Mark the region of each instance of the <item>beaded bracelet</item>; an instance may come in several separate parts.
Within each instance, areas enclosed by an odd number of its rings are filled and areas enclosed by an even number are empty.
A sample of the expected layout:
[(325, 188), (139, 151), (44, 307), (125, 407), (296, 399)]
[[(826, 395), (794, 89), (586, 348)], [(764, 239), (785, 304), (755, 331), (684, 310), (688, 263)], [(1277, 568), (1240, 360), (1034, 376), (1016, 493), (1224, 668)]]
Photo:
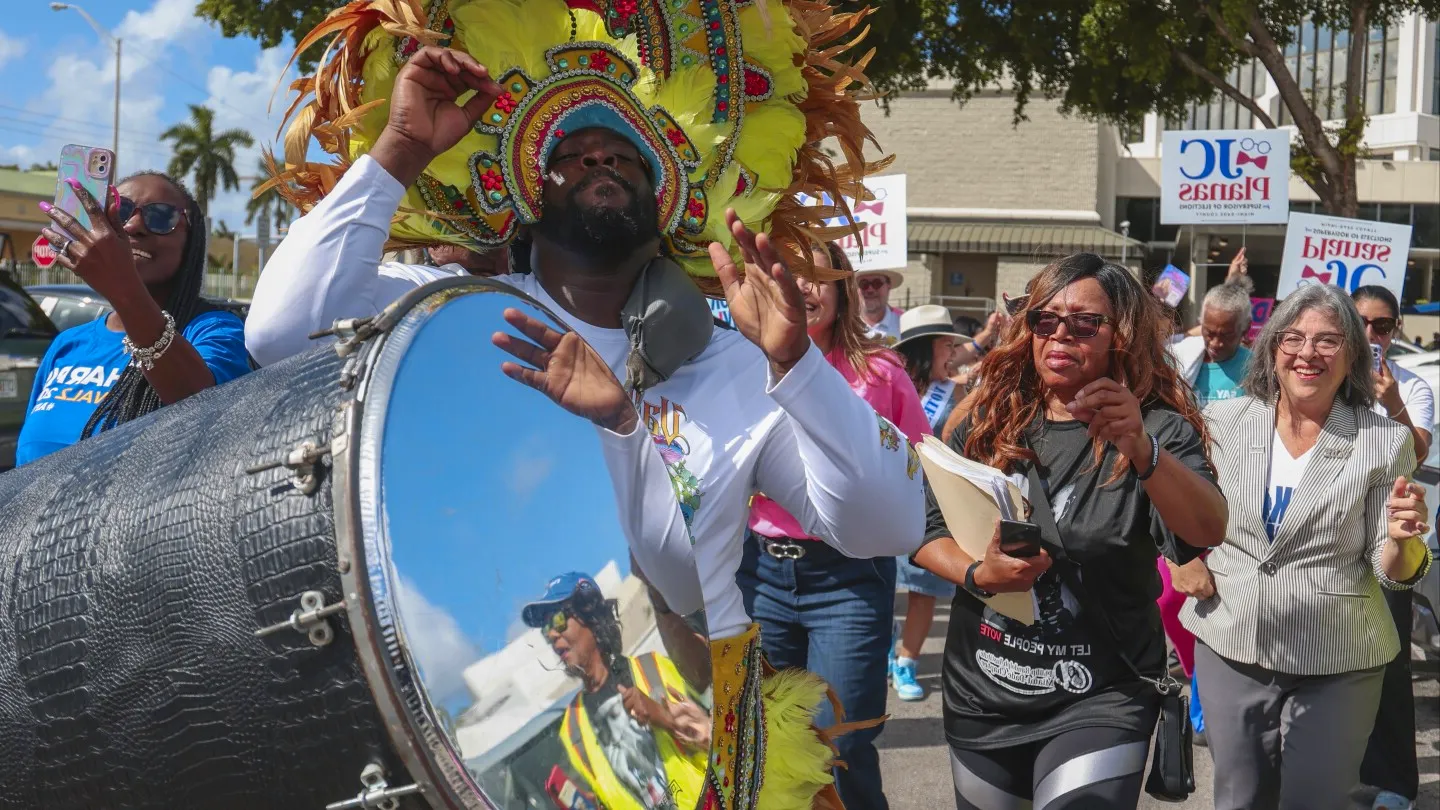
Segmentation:
[(161, 310), (166, 323), (164, 330), (154, 345), (142, 348), (135, 346), (128, 335), (122, 337), (122, 349), (133, 356), (129, 365), (140, 367), (144, 372), (152, 370), (156, 361), (173, 345), (176, 332), (174, 319), (168, 312)]

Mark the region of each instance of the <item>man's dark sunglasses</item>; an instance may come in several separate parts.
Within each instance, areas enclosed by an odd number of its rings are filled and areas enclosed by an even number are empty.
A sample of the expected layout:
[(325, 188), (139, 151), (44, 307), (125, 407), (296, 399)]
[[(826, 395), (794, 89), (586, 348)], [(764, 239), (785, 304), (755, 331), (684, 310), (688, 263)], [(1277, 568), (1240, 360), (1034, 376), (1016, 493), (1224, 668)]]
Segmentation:
[[(138, 206), (145, 228), (152, 234), (165, 235), (172, 233), (178, 226), (185, 212), (173, 205), (161, 202), (152, 202)], [(132, 200), (123, 196), (118, 196), (117, 217), (122, 224), (129, 221), (138, 205)]]
[(1384, 336), (1392, 333), (1398, 324), (1397, 318), (1388, 317), (1384, 317), (1372, 319), (1362, 317), (1363, 322), (1378, 335)]
[(1071, 336), (1077, 338), (1090, 338), (1095, 336), (1103, 323), (1113, 323), (1112, 319), (1097, 313), (1074, 313), (1062, 316), (1054, 312), (1043, 310), (1030, 310), (1027, 314), (1027, 322), (1031, 332), (1040, 337), (1049, 337), (1055, 334), (1062, 322), (1066, 325)]

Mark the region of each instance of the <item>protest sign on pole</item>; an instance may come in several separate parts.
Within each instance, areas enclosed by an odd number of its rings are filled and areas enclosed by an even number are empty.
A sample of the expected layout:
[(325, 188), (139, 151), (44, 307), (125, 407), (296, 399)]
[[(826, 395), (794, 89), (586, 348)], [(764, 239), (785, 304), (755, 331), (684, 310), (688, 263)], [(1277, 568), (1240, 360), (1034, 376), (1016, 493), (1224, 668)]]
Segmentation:
[[(906, 175), (890, 175), (865, 178), (864, 183), (875, 199), (868, 201), (847, 200), (860, 230), (860, 238), (851, 233), (838, 241), (856, 270), (902, 270), (908, 262), (908, 244), (906, 204)], [(797, 198), (801, 204), (812, 205), (830, 202), (800, 193)], [(847, 226), (848, 222), (842, 216), (826, 220), (825, 226)]]
[(1252, 305), (1251, 324), (1246, 336), (1247, 341), (1255, 340), (1263, 326), (1268, 320), (1273, 311), (1275, 303), (1275, 298), (1259, 298), (1251, 296)]
[(1332, 284), (1352, 293), (1360, 286), (1381, 285), (1391, 290), (1398, 299), (1402, 298), (1412, 226), (1300, 213), (1291, 213), (1275, 299), (1282, 299), (1302, 285), (1311, 283)]
[(1277, 224), (1286, 222), (1289, 209), (1288, 195), (1290, 147), (1288, 130), (1189, 130), (1162, 132), (1161, 201), (1161, 222), (1165, 224)]

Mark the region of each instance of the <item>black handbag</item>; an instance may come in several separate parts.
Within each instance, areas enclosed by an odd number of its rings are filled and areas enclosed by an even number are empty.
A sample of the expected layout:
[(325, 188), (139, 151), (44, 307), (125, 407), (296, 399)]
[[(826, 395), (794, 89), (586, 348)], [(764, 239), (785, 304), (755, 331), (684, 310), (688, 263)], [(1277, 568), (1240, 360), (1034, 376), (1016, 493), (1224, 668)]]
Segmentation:
[(1154, 687), (1160, 696), (1160, 711), (1156, 730), (1151, 767), (1145, 786), (1146, 793), (1159, 800), (1171, 802), (1184, 802), (1195, 789), (1193, 758), (1193, 731), (1190, 720), (1188, 699), (1183, 693), (1183, 684), (1164, 670), (1159, 678), (1145, 676), (1124, 652), (1120, 639), (1100, 605), (1088, 596), (1082, 577), (1077, 575), (1080, 564), (1065, 552), (1063, 536), (1060, 532), (1049, 501), (1047, 483), (1039, 476), (1032, 462), (1027, 473), (1031, 491), (1032, 519), (1042, 520), (1062, 545), (1057, 560), (1062, 562), (1060, 573), (1080, 601), (1086, 616), (1098, 616), (1120, 659), (1136, 677)]

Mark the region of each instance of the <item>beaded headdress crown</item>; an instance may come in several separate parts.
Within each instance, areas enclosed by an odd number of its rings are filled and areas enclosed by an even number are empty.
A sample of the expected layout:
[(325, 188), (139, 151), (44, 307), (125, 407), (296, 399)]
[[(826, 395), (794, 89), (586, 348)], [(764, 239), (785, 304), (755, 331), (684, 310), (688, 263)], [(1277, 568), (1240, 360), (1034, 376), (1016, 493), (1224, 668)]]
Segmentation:
[[(293, 83), (300, 94), (287, 114), (284, 167), (271, 166), (281, 191), (305, 211), (329, 191), (352, 161), (370, 149), (387, 122), (388, 98), (401, 65), (424, 44), (464, 50), (489, 69), (503, 91), (461, 142), (435, 160), (406, 195), (391, 227), (390, 248), (452, 243), (480, 248), (504, 244), (541, 216), (541, 189), (549, 153), (567, 132), (603, 126), (633, 141), (654, 178), (658, 220), (668, 252), (710, 293), (717, 289), (706, 246), (717, 240), (739, 254), (725, 223), (725, 210), (732, 207), (747, 226), (768, 231), (783, 244), (801, 246), (834, 239), (852, 228), (825, 227), (825, 219), (850, 216), (843, 199), (865, 199), (862, 177), (884, 164), (864, 161), (863, 143), (872, 137), (860, 119), (856, 90), (865, 86), (864, 57), (851, 66), (838, 58), (864, 36), (855, 32), (865, 13), (837, 14), (825, 0), (436, 0), (356, 0), (336, 11), (298, 44), (297, 52), (333, 35), (316, 75)], [(322, 165), (306, 160), (312, 136), (337, 161)], [(795, 196), (800, 191), (813, 198), (842, 201), (834, 206), (802, 206)], [(811, 276), (808, 251), (796, 250), (798, 270)], [(825, 151), (828, 144), (844, 156), (838, 168)]]

